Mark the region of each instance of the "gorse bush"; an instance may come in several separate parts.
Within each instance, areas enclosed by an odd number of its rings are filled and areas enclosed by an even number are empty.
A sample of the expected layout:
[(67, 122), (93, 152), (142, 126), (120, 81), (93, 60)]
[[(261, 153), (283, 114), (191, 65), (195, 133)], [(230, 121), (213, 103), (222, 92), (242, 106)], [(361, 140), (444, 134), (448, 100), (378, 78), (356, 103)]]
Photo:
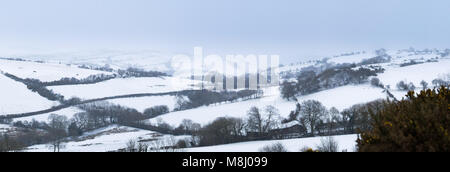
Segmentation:
[(373, 119), (371, 130), (362, 132), (360, 138), (357, 140), (359, 151), (364, 152), (450, 152), (450, 138), (449, 134), (450, 120), (449, 107), (450, 99), (450, 90), (443, 86), (437, 90), (425, 90), (416, 95), (413, 91), (409, 92), (406, 99), (399, 102), (386, 102), (385, 108), (377, 113), (371, 114)]

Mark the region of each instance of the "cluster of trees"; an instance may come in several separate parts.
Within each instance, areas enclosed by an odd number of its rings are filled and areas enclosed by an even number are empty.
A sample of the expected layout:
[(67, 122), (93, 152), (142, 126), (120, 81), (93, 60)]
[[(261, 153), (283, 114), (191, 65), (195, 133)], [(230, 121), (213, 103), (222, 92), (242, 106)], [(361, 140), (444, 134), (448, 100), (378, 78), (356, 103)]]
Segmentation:
[(450, 93), (449, 88), (443, 86), (439, 89), (430, 89), (421, 91), (417, 96), (413, 91), (408, 92), (407, 99), (396, 102), (386, 102), (383, 109), (380, 111), (368, 113), (373, 120), (369, 125), (369, 129), (361, 132), (360, 137), (357, 141), (358, 145), (358, 150), (362, 152), (446, 152), (450, 151), (450, 137), (449, 133), (450, 129), (450, 112), (449, 114)]
[(50, 148), (55, 152), (59, 152), (64, 146), (63, 142), (66, 137), (71, 136), (75, 136), (71, 133), (75, 132), (70, 127), (70, 121), (66, 116), (62, 116), (55, 114), (51, 114), (48, 119), (49, 123), (43, 122), (39, 122), (34, 120), (30, 122), (23, 122), (19, 121), (13, 123), (13, 126), (21, 128), (21, 130), (15, 132), (13, 136), (7, 135), (8, 134), (3, 135), (3, 138), (0, 138), (0, 151), (18, 151), (29, 146), (39, 144), (44, 144), (48, 143)]
[(18, 150), (25, 147), (37, 144), (49, 143), (49, 148), (53, 149), (55, 152), (59, 152), (64, 146), (64, 142), (71, 137), (81, 136), (85, 132), (90, 131), (113, 124), (117, 124), (150, 130), (163, 133), (171, 134), (184, 133), (180, 129), (174, 130), (169, 127), (163, 127), (153, 126), (149, 124), (142, 124), (141, 121), (149, 118), (149, 116), (168, 112), (167, 106), (156, 106), (147, 110), (147, 115), (132, 109), (104, 102), (99, 102), (95, 103), (91, 103), (77, 106), (85, 111), (74, 115), (71, 119), (55, 114), (49, 116), (48, 123), (44, 122), (39, 122), (35, 120), (22, 122), (23, 121), (13, 122), (13, 126), (25, 129), (26, 132), (21, 132), (21, 136), (7, 139), (9, 140), (1, 139), (1, 145), (7, 144), (15, 147), (9, 146), (8, 151), (14, 150)]
[(120, 69), (116, 72), (118, 73), (120, 77), (125, 77), (123, 78), (130, 77), (160, 77), (169, 76), (165, 73), (164, 73), (156, 71), (146, 71), (141, 69), (135, 68), (130, 67), (129, 69), (123, 70)]
[(245, 100), (258, 98), (262, 95), (262, 91), (252, 90), (230, 91), (223, 91), (219, 92), (207, 90), (202, 90), (200, 91), (193, 91), (186, 94), (186, 97), (181, 96), (177, 96), (177, 100), (176, 104), (175, 111), (179, 111), (183, 110), (190, 109), (202, 106), (225, 102), (233, 102), (237, 101), (241, 99), (245, 99)]
[(355, 65), (342, 65), (344, 66), (334, 67), (330, 68), (318, 73), (313, 70), (302, 70), (297, 77), (295, 82), (286, 80), (281, 84), (281, 91), (283, 98), (288, 99), (286, 100), (295, 99), (295, 95), (306, 95), (320, 91), (350, 84), (360, 84), (368, 81), (368, 78), (372, 76), (377, 76), (377, 73), (380, 73), (384, 71), (384, 69), (375, 67), (367, 68), (361, 67), (356, 70), (352, 69), (356, 67)]
[(423, 64), (423, 62), (417, 62), (414, 60), (410, 60), (410, 62), (408, 62), (400, 64), (400, 67), (413, 66), (411, 65)]
[[(292, 111), (287, 119), (281, 118), (277, 109), (272, 106), (268, 106), (261, 110), (256, 107), (252, 107), (248, 112), (246, 118), (221, 117), (209, 124), (202, 127), (198, 124), (193, 123), (189, 121), (182, 125), (177, 129), (185, 129), (187, 133), (194, 135), (198, 138), (198, 142), (191, 145), (198, 146), (206, 146), (246, 141), (278, 139), (282, 138), (281, 135), (288, 134), (297, 134), (298, 137), (325, 136), (329, 135), (352, 134), (358, 131), (365, 131), (370, 129), (369, 125), (371, 121), (369, 114), (371, 112), (377, 112), (383, 108), (383, 100), (379, 100), (364, 104), (356, 105), (340, 112), (335, 108), (327, 109), (319, 101), (310, 100), (297, 104), (296, 110)], [(291, 122), (296, 122), (296, 127), (283, 125)], [(295, 130), (290, 130), (291, 127)]]
[(163, 105), (159, 106), (155, 106), (150, 108), (148, 108), (144, 110), (144, 114), (146, 117), (147, 118), (154, 118), (159, 116), (165, 114), (169, 113), (170, 111), (168, 107), (169, 106)]
[(407, 82), (403, 81), (400, 81), (397, 85), (397, 89), (402, 91), (406, 91), (415, 90), (416, 88), (416, 87), (411, 81), (408, 85)]
[(113, 104), (106, 102), (97, 102), (93, 103), (84, 104), (77, 106), (86, 112), (79, 113), (74, 116), (74, 119), (78, 127), (79, 128), (85, 131), (99, 128), (107, 126), (113, 124), (120, 124), (125, 125), (137, 122), (142, 120), (147, 119), (145, 115), (134, 109), (129, 108), (118, 105)]
[(73, 77), (71, 78), (61, 78), (60, 80), (48, 82), (42, 82), (38, 80), (34, 79), (26, 79), (25, 81), (29, 83), (34, 83), (41, 86), (51, 86), (70, 85), (75, 85), (88, 84), (92, 84), (101, 82), (109, 80), (116, 78), (116, 75), (98, 74), (94, 75), (91, 75), (87, 77), (82, 79), (78, 79)]
[(375, 87), (379, 87), (384, 89), (385, 87), (383, 83), (381, 82), (379, 78), (374, 77), (374, 78), (371, 79), (370, 84)]
[(445, 79), (436, 79), (432, 81), (432, 83), (435, 87), (444, 86), (449, 86), (450, 84), (450, 80), (447, 80), (450, 79), (450, 76), (448, 79), (444, 80)]
[(447, 50), (443, 50), (445, 51), (441, 53), (441, 57), (446, 57), (450, 55), (450, 49), (445, 49)]
[(79, 67), (79, 68), (92, 70), (96, 70), (109, 72), (113, 72), (115, 70), (113, 69), (107, 64), (103, 66), (92, 66), (84, 64), (77, 67)]

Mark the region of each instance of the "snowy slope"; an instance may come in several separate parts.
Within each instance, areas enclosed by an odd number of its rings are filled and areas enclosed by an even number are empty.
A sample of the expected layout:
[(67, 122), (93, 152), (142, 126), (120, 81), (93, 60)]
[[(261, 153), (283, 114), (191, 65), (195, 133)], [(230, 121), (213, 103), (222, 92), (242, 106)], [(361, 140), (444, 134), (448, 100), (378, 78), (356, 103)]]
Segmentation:
[(450, 59), (440, 59), (439, 62), (435, 62), (420, 64), (409, 66), (403, 67), (393, 66), (389, 66), (385, 67), (386, 71), (378, 76), (382, 83), (386, 85), (390, 85), (392, 89), (396, 89), (396, 84), (401, 81), (413, 82), (416, 87), (420, 86), (420, 83), (423, 79), (431, 85), (432, 81), (433, 80), (450, 74)]
[(169, 77), (154, 77), (150, 78), (124, 78), (114, 79), (94, 84), (78, 85), (57, 86), (47, 87), (57, 93), (61, 94), (67, 98), (76, 97), (83, 99), (90, 99), (108, 97), (122, 95), (136, 94), (149, 93), (161, 93), (177, 91), (185, 90), (190, 88), (191, 81), (177, 78)]
[[(149, 120), (150, 123), (155, 123), (160, 119), (169, 124), (177, 127), (182, 121), (184, 119), (189, 119), (201, 124), (205, 125), (219, 117), (230, 117), (245, 118), (249, 109), (253, 106), (263, 108), (266, 106), (271, 105), (279, 109), (281, 117), (287, 117), (292, 110), (295, 110), (295, 102), (283, 100), (279, 95), (278, 86), (271, 89), (272, 93), (261, 99), (232, 103), (216, 105), (206, 106), (194, 109), (176, 112), (174, 112)], [(368, 102), (379, 99), (385, 99), (387, 96), (382, 89), (366, 85), (349, 85), (319, 92), (310, 95), (297, 97), (300, 102), (308, 100), (316, 100), (322, 102), (327, 108), (336, 107), (339, 111), (350, 107), (356, 104)]]
[(53, 81), (58, 80), (65, 77), (69, 78), (73, 78), (82, 79), (87, 77), (91, 75), (102, 74), (111, 74), (106, 72), (84, 69), (68, 65), (47, 63), (40, 63), (24, 61), (20, 61), (6, 60), (0, 59), (0, 70), (4, 72), (9, 73), (21, 78), (28, 78), (37, 79), (44, 82), (49, 81)]
[(83, 110), (73, 107), (69, 107), (71, 108), (66, 108), (55, 112), (32, 116), (28, 117), (18, 118), (13, 119), (14, 122), (18, 121), (22, 121), (22, 122), (26, 121), (30, 122), (34, 120), (38, 121), (39, 122), (48, 122), (48, 118), (51, 114), (55, 114), (60, 115), (67, 117), (67, 119), (71, 119), (74, 115), (78, 113), (83, 112)]
[(27, 89), (27, 87), (23, 84), (10, 79), (5, 76), (0, 74), (0, 115), (31, 112), (46, 109), (59, 104), (58, 102), (53, 102), (46, 99), (42, 97), (38, 94), (31, 91)]
[[(65, 143), (65, 148), (60, 151), (63, 152), (101, 152), (116, 151), (120, 149), (126, 148), (126, 144), (131, 140), (136, 141), (141, 141), (150, 144), (155, 141), (149, 141), (152, 140), (160, 140), (171, 139), (171, 136), (167, 135), (162, 135), (158, 133), (151, 131), (138, 129), (134, 128), (114, 125), (108, 127), (100, 129), (87, 133), (86, 133), (78, 138), (78, 141), (71, 141)], [(49, 145), (43, 144), (29, 147), (26, 151), (31, 152), (49, 152), (54, 150), (48, 148)], [(176, 144), (176, 140), (184, 139), (191, 136), (178, 136), (174, 138)], [(174, 146), (172, 145), (165, 145), (168, 146)]]
[[(222, 145), (206, 147), (192, 148), (185, 150), (188, 152), (260, 152), (260, 149), (266, 146), (269, 146), (277, 143), (281, 143), (286, 147), (289, 152), (299, 152), (301, 149), (306, 147), (316, 149), (319, 144), (321, 143), (321, 139), (325, 139), (325, 137), (316, 137), (312, 138), (306, 138), (296, 139), (282, 140), (260, 141), (247, 142)], [(333, 137), (338, 143), (339, 151), (347, 150), (345, 151), (351, 152), (355, 151), (357, 135), (344, 135), (342, 136), (335, 136)]]

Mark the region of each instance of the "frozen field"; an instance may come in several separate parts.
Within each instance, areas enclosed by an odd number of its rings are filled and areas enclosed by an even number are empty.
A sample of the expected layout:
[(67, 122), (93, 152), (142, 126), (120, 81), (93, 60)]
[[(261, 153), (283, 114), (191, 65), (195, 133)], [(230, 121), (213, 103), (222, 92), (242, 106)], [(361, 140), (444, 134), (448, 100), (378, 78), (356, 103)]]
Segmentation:
[[(321, 140), (327, 137), (316, 137), (312, 138), (306, 138), (296, 139), (282, 140), (260, 141), (247, 142), (222, 145), (206, 147), (193, 148), (187, 149), (187, 152), (260, 152), (260, 149), (266, 146), (269, 146), (277, 143), (281, 143), (286, 147), (289, 152), (299, 152), (301, 149), (306, 147), (316, 149), (319, 144), (320, 146)], [(338, 142), (339, 151), (346, 151), (351, 152), (355, 151), (357, 135), (344, 135), (342, 136), (336, 136), (332, 137)]]
[[(100, 129), (87, 133), (86, 133), (78, 138), (78, 141), (71, 141), (65, 143), (65, 148), (60, 150), (63, 152), (101, 152), (116, 151), (120, 149), (126, 148), (127, 143), (131, 140), (138, 142), (144, 142), (150, 145), (156, 140), (160, 140), (168, 144), (168, 143), (173, 144), (169, 141), (166, 142), (165, 140), (169, 140), (173, 137), (166, 135), (162, 135), (152, 131), (142, 130), (129, 127), (120, 126), (116, 125), (113, 125), (108, 127)], [(48, 145), (42, 144), (44, 145), (37, 145), (29, 147), (26, 151), (31, 152), (50, 152), (54, 149), (49, 149)], [(178, 136), (173, 138), (176, 144), (176, 140), (184, 139), (190, 136)]]
[(64, 78), (74, 78), (81, 79), (86, 78), (91, 75), (102, 74), (111, 74), (107, 72), (83, 69), (73, 66), (60, 64), (46, 63), (40, 63), (24, 61), (20, 61), (6, 60), (0, 59), (0, 70), (4, 72), (9, 73), (21, 78), (28, 78), (37, 79), (44, 82), (49, 81), (53, 81), (58, 80)]
[(94, 84), (79, 85), (57, 86), (48, 87), (55, 92), (61, 94), (67, 98), (76, 97), (83, 99), (91, 99), (109, 97), (114, 96), (134, 94), (153, 93), (162, 93), (185, 90), (190, 88), (191, 81), (187, 80), (169, 77), (154, 77), (150, 78), (123, 78), (110, 80)]
[(58, 102), (54, 102), (50, 101), (45, 98), (41, 97), (40, 95), (29, 90), (27, 88), (24, 84), (12, 80), (1, 74), (0, 75), (0, 115), (10, 114), (23, 113), (41, 110), (46, 109), (59, 104)]

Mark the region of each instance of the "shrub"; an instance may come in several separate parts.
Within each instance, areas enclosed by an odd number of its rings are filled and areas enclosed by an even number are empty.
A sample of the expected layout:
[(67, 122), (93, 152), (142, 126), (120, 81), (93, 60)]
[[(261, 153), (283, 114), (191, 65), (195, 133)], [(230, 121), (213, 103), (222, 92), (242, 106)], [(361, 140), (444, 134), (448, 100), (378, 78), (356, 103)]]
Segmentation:
[(360, 138), (357, 140), (359, 151), (364, 152), (446, 152), (450, 151), (450, 138), (449, 134), (450, 120), (449, 108), (450, 98), (450, 91), (447, 87), (442, 87), (438, 90), (425, 90), (416, 95), (413, 91), (408, 92), (407, 99), (399, 102), (392, 102), (388, 101), (383, 109), (377, 113), (371, 113), (373, 120), (371, 130), (366, 131), (361, 133)]
[(339, 150), (339, 146), (337, 141), (332, 137), (328, 137), (324, 139), (321, 139), (321, 142), (319, 146), (317, 146), (317, 150), (320, 152), (338, 152)]
[(288, 151), (285, 146), (281, 143), (277, 143), (270, 145), (266, 146), (261, 149), (260, 148), (260, 152), (288, 152)]
[(144, 111), (144, 115), (149, 118), (154, 118), (164, 114), (169, 113), (169, 109), (168, 106), (164, 105), (160, 106), (155, 106), (151, 108), (149, 108)]
[(381, 83), (380, 79), (375, 77), (376, 78), (372, 78), (371, 80), (371, 84), (372, 86), (384, 88), (383, 84)]

